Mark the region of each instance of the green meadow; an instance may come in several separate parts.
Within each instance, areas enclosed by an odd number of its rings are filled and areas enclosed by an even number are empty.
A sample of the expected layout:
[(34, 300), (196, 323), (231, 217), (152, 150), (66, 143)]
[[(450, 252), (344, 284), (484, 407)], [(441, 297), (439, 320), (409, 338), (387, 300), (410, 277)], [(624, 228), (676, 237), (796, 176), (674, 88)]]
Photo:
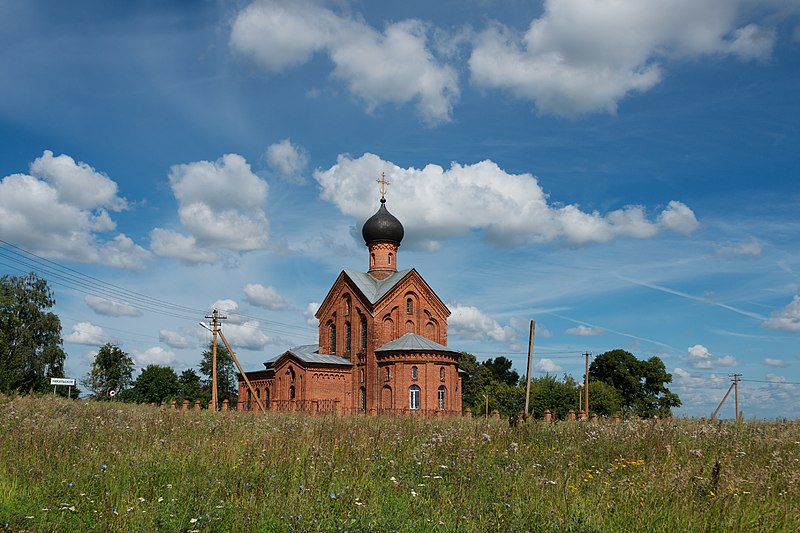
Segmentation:
[(532, 421), (515, 428), (505, 420), (311, 416), (306, 415), (162, 411), (152, 406), (73, 400), (51, 397), (0, 397), (0, 531), (486, 531), (663, 532), (800, 531), (800, 422), (718, 421), (676, 419), (589, 423)]

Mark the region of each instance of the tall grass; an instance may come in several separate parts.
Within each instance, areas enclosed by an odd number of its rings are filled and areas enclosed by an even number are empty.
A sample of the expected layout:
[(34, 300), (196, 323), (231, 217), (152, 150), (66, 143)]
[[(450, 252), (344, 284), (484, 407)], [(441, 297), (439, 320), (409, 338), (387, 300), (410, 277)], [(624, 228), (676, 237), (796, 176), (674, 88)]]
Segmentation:
[(42, 531), (682, 531), (800, 531), (800, 422), (715, 422), (687, 420), (637, 421), (609, 424), (533, 422), (513, 429), (504, 420), (335, 417), (313, 417), (297, 414), (210, 413), (206, 411), (164, 412), (145, 406), (27, 397), (0, 400), (0, 529)]

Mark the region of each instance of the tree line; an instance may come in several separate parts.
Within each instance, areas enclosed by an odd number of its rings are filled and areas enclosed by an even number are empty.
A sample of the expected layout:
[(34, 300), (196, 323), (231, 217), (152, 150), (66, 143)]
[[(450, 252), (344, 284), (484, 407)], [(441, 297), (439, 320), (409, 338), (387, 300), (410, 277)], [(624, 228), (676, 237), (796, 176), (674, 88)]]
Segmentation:
[[(616, 349), (597, 356), (589, 367), (589, 412), (601, 416), (610, 416), (616, 414), (646, 418), (672, 416), (672, 408), (682, 405), (678, 395), (670, 391), (667, 386), (672, 380), (661, 359), (655, 356), (643, 361), (624, 350)], [(523, 411), (525, 402), (526, 383), (512, 367), (512, 361), (502, 356), (478, 362), (473, 354), (464, 352), (460, 360), (460, 367), (465, 372), (462, 383), (462, 399), (464, 408), (469, 407), (474, 414), (485, 414), (488, 405), (489, 412), (497, 409), (502, 416), (511, 416)], [(534, 417), (542, 417), (546, 409), (557, 418), (566, 418), (569, 410), (585, 409), (579, 396), (583, 394), (582, 385), (567, 373), (560, 377), (548, 375), (531, 379), (530, 410)]]

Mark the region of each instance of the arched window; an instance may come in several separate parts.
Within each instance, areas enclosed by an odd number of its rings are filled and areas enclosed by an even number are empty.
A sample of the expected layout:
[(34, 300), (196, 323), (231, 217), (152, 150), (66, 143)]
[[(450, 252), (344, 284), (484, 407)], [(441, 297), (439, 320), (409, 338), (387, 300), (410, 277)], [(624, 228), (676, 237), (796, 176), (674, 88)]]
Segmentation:
[(289, 391), (289, 398), (290, 400), (294, 400), (295, 398), (295, 388), (294, 386), (290, 386)]
[(336, 345), (337, 341), (336, 334), (336, 328), (335, 324), (331, 324), (330, 327), (330, 348), (331, 354), (336, 354)]
[(408, 298), (406, 302), (406, 313), (410, 315), (413, 314), (413, 300), (412, 298)]
[(256, 387), (255, 392), (256, 399), (260, 399), (260, 388)]
[(440, 386), (437, 391), (438, 409), (440, 410), (444, 410), (445, 408), (445, 396), (446, 390), (444, 386)]
[(444, 367), (440, 367), (440, 381), (444, 381), (445, 379), (445, 369)]
[(365, 316), (361, 314), (361, 321), (360, 319), (361, 325), (360, 351), (365, 352), (367, 348), (367, 320)]
[(370, 267), (374, 267), (375, 261), (375, 255), (376, 254), (372, 253), (370, 255)]
[(411, 371), (411, 379), (413, 380), (417, 380), (418, 378), (418, 370), (417, 366), (412, 366)]
[(385, 367), (385, 381), (389, 381), (391, 377), (391, 374), (390, 367), (386, 366), (388, 367)]
[(249, 388), (248, 389), (247, 393), (246, 410), (249, 411), (252, 409), (252, 394)]
[(269, 410), (270, 406), (270, 392), (269, 388), (265, 387), (264, 392), (265, 409)]
[(417, 385), (412, 385), (409, 389), (409, 408), (412, 410), (418, 410), (420, 407), (420, 389)]
[(351, 325), (348, 320), (345, 324), (345, 353), (349, 355), (352, 349), (351, 330)]
[(361, 410), (362, 412), (366, 412), (367, 408), (366, 388), (361, 386), (360, 390)]
[(388, 255), (388, 264), (391, 265), (392, 263), (393, 255), (394, 254), (390, 253)]
[(360, 383), (364, 383), (364, 368), (360, 369)]

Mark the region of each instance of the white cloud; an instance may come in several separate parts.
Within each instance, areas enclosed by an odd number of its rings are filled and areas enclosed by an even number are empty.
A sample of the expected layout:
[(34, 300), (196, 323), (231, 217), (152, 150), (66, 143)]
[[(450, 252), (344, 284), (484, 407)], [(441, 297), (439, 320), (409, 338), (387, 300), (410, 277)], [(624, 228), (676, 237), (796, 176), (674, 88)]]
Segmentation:
[(242, 315), (238, 313), (239, 305), (235, 300), (229, 299), (222, 299), (216, 301), (209, 305), (209, 311), (212, 312), (216, 309), (219, 313), (219, 317), (224, 317), (224, 322), (234, 324), (243, 324), (247, 319)]
[(242, 156), (235, 154), (227, 154), (215, 162), (202, 161), (172, 166), (168, 177), (179, 206), (179, 216), (181, 223), (190, 235), (186, 236), (171, 230), (156, 228), (151, 232), (152, 249), (158, 254), (179, 258), (188, 262), (208, 262), (215, 255), (208, 249), (221, 248), (242, 252), (265, 248), (268, 240), (269, 226), (263, 207), (267, 197), (268, 189), (267, 183), (252, 172), (250, 166)]
[(592, 0), (546, 0), (542, 17), (533, 20), (524, 35), (497, 23), (478, 34), (469, 62), (473, 83), (480, 87), (503, 89), (534, 102), (539, 112), (570, 116), (601, 111), (615, 113), (618, 102), (630, 93), (648, 91), (663, 79), (662, 62), (667, 59), (700, 57), (706, 55), (735, 55), (745, 60), (768, 59), (776, 36), (772, 30), (752, 24), (737, 28), (740, 8), (746, 0), (621, 0), (613, 2), (600, 2)]
[(604, 216), (597, 212), (587, 213), (572, 205), (558, 207), (548, 204), (549, 197), (540, 186), (536, 177), (530, 174), (509, 174), (489, 159), (468, 166), (453, 162), (448, 170), (432, 163), (421, 169), (399, 167), (373, 154), (367, 153), (356, 159), (344, 154), (339, 156), (336, 164), (326, 170), (317, 169), (313, 175), (322, 187), (322, 198), (331, 201), (344, 213), (365, 220), (375, 212), (376, 204), (364, 202), (364, 198), (375, 197), (375, 177), (384, 172), (391, 183), (389, 210), (403, 221), (407, 235), (423, 234), (430, 240), (414, 243), (419, 247), (436, 249), (439, 239), (462, 236), (474, 230), (483, 231), (486, 238), (499, 246), (561, 239), (571, 245), (606, 242), (618, 236), (644, 238), (654, 236), (662, 227), (685, 233), (698, 225), (693, 212), (681, 202), (672, 201), (662, 214), (659, 223), (648, 221), (641, 206), (628, 206)]
[(135, 317), (141, 315), (141, 311), (129, 303), (91, 295), (87, 295), (84, 299), (85, 302), (92, 310), (101, 315), (118, 317), (125, 316)]
[(306, 182), (301, 174), (306, 170), (308, 163), (308, 155), (306, 151), (295, 145), (287, 138), (277, 143), (270, 145), (265, 152), (265, 156), (268, 164), (276, 173), (288, 181), (301, 184)]
[(534, 371), (541, 372), (552, 373), (560, 372), (564, 369), (552, 360), (547, 358), (536, 359), (536, 361), (534, 364)]
[(685, 360), (692, 368), (699, 369), (708, 369), (719, 366), (735, 366), (739, 362), (732, 356), (723, 356), (721, 357), (713, 355), (705, 346), (698, 344), (687, 349), (688, 355)]
[(132, 355), (135, 363), (137, 367), (142, 368), (152, 364), (166, 366), (171, 365), (175, 360), (175, 355), (174, 353), (159, 346), (152, 347), (142, 352), (134, 352)]
[(155, 228), (150, 232), (151, 246), (152, 251), (160, 256), (177, 258), (184, 262), (189, 264), (206, 263), (213, 263), (220, 259), (218, 255), (212, 251), (201, 248), (198, 244), (196, 239), (192, 236), (183, 235), (175, 231), (161, 228)]
[(101, 346), (109, 342), (115, 342), (112, 338), (104, 334), (102, 327), (94, 325), (88, 322), (80, 322), (72, 325), (72, 332), (64, 337), (64, 342), (94, 346)]
[(253, 350), (263, 350), (266, 345), (271, 339), (260, 330), (260, 326), (258, 321), (248, 320), (239, 324), (233, 323), (226, 323), (223, 327), (224, 333), (226, 338), (232, 347)]
[(567, 334), (579, 336), (597, 336), (601, 335), (605, 332), (602, 328), (585, 326), (586, 325), (579, 325), (572, 328), (567, 329), (566, 332)]
[(787, 366), (785, 361), (781, 359), (771, 358), (764, 358), (762, 361), (763, 364), (768, 366), (777, 367), (783, 367)]
[(285, 309), (289, 306), (284, 299), (273, 286), (265, 286), (258, 284), (247, 284), (244, 288), (246, 299), (250, 304), (260, 307), (272, 310), (280, 310)]
[(770, 373), (765, 376), (767, 380), (771, 383), (783, 383), (787, 381), (785, 377)]
[(303, 317), (304, 316), (308, 325), (315, 328), (319, 327), (319, 322), (315, 315), (318, 310), (319, 310), (320, 304), (319, 302), (310, 302), (303, 313)]
[(700, 377), (692, 376), (691, 373), (679, 367), (675, 367), (672, 372), (673, 377), (676, 388), (687, 389), (702, 389), (704, 394), (710, 385), (715, 386), (724, 384), (727, 380), (727, 376), (719, 376), (712, 373), (710, 376), (704, 375)]
[(751, 237), (749, 240), (721, 245), (719, 244), (714, 244), (713, 246), (715, 254), (719, 256), (744, 256), (748, 255), (757, 257), (761, 255), (762, 251), (761, 243), (755, 238)]
[(127, 208), (127, 202), (117, 195), (117, 184), (85, 163), (75, 161), (67, 155), (54, 156), (48, 149), (30, 165), (30, 174), (14, 174), (4, 177), (0, 183), (0, 238), (18, 244), (32, 252), (51, 258), (91, 263), (95, 262), (118, 268), (142, 269), (151, 260), (151, 254), (120, 233), (107, 241), (103, 234), (114, 230), (116, 225), (107, 211), (118, 211)]
[(687, 206), (681, 202), (673, 200), (669, 202), (667, 209), (663, 211), (659, 217), (659, 221), (660, 225), (667, 229), (686, 235), (690, 234), (699, 227), (699, 223), (696, 218), (694, 212)]
[(515, 342), (516, 331), (510, 326), (502, 326), (487, 314), (475, 307), (456, 304), (449, 304), (448, 306), (452, 313), (448, 320), (449, 333), (452, 335), (459, 335), (465, 338), (479, 340), (488, 338), (500, 342)]
[(417, 20), (404, 20), (387, 24), (382, 34), (367, 24), (363, 20), (340, 15), (325, 7), (303, 1), (284, 3), (264, 0), (254, 2), (238, 13), (233, 23), (229, 44), (234, 50), (252, 59), (271, 74), (306, 62), (316, 53), (325, 53), (334, 65), (333, 76), (343, 82), (353, 94), (363, 100), (369, 111), (385, 102), (401, 104), (415, 102), (419, 113), (426, 122), (433, 123), (451, 120), (453, 102), (459, 97), (458, 76), (455, 69), (438, 61), (428, 43), (428, 35), (433, 28)]
[(768, 328), (790, 332), (800, 332), (800, 294), (794, 296), (793, 300), (782, 309), (772, 313), (768, 319), (764, 322), (764, 326)]
[(187, 348), (195, 345), (195, 343), (191, 341), (183, 335), (174, 331), (163, 329), (159, 331), (159, 342), (161, 342), (172, 348), (178, 349)]

